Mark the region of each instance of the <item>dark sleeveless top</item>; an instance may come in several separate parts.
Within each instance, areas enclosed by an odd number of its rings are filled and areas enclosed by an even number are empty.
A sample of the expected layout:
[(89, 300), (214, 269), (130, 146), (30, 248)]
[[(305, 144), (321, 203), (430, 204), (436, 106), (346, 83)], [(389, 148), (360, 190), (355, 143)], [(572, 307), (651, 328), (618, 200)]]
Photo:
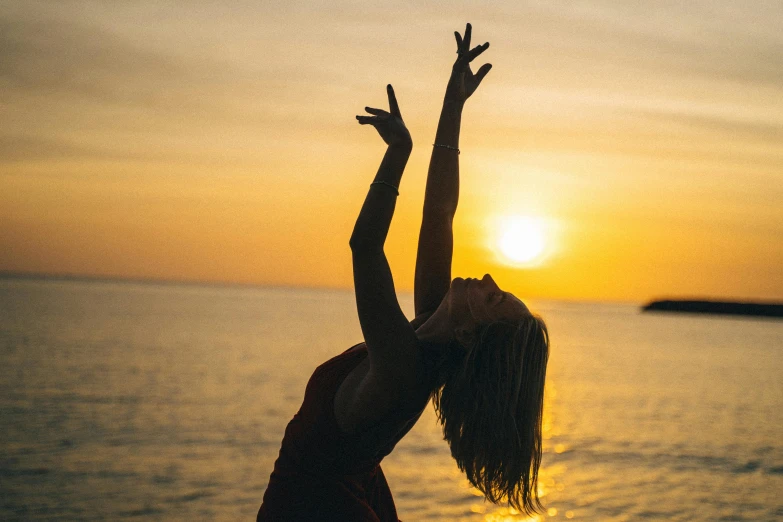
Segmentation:
[(307, 385), (302, 406), (289, 423), (257, 517), (257, 521), (294, 521), (301, 520), (324, 521), (399, 522), (392, 496), (380, 465), (381, 460), (392, 451), (396, 444), (413, 426), (420, 416), (427, 402), (404, 405), (388, 413), (374, 426), (347, 435), (338, 426), (334, 413), (334, 399), (338, 388), (345, 378), (367, 355), (366, 345), (360, 344), (325, 362), (314, 371)]

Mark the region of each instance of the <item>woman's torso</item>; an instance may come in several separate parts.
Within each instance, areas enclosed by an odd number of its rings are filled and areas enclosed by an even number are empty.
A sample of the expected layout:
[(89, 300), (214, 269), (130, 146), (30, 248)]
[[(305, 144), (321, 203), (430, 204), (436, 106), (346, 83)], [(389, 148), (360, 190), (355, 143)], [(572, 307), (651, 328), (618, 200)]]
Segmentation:
[[(355, 512), (351, 516), (358, 520), (396, 520), (393, 501), (379, 464), (417, 421), (428, 401), (428, 385), (424, 381), (414, 390), (390, 393), (399, 400), (386, 400), (355, 426), (340, 425), (335, 415), (335, 398), (342, 385), (343, 393), (348, 386), (362, 382), (370, 370), (366, 346), (360, 344), (325, 362), (314, 371), (307, 385), (302, 406), (287, 427), (278, 459), (271, 477), (258, 520), (278, 520), (272, 513), (283, 513), (290, 517), (292, 508), (302, 516), (317, 513), (321, 520), (330, 520), (329, 512), (334, 511), (334, 520), (353, 509), (366, 510), (378, 518), (361, 518)], [(368, 409), (374, 408), (372, 394), (359, 402)], [(417, 372), (418, 377), (426, 376), (426, 369)]]

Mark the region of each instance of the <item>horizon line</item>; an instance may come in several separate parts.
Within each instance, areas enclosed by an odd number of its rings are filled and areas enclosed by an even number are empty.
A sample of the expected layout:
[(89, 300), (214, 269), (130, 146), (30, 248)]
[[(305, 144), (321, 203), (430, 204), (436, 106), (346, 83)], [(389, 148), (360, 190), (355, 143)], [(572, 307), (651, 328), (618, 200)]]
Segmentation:
[[(308, 286), (274, 283), (260, 283), (229, 281), (217, 281), (190, 279), (171, 279), (148, 277), (118, 276), (70, 273), (32, 272), (0, 270), (0, 280), (9, 280), (13, 279), (28, 280), (99, 282), (129, 284), (163, 285), (172, 286), (190, 286), (236, 288), (268, 288), (272, 289), (353, 291), (352, 287), (321, 285)], [(732, 299), (698, 296), (674, 297), (670, 295), (648, 299), (644, 301), (630, 300), (594, 299), (535, 297), (528, 297), (533, 300), (582, 303), (607, 303), (645, 305), (658, 301), (673, 300), (677, 301), (696, 300), (707, 301), (762, 302), (756, 299)], [(412, 294), (412, 291), (403, 291), (399, 294)], [(764, 300), (763, 302), (778, 302), (770, 300)]]

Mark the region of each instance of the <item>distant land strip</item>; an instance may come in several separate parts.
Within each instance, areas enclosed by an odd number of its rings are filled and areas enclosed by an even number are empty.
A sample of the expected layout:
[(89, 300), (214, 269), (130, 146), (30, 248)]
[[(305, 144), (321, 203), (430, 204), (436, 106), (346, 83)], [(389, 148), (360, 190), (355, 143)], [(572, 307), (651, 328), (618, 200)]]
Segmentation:
[(726, 302), (722, 301), (694, 300), (656, 300), (642, 307), (642, 311), (653, 311), (706, 314), (731, 315), (783, 318), (783, 303)]

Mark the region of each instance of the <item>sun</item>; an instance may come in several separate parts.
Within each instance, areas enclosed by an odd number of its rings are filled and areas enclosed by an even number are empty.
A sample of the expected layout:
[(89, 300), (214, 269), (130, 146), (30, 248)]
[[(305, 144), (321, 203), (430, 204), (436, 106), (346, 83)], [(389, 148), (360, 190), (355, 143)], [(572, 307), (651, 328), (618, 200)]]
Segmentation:
[(533, 266), (539, 264), (542, 259), (547, 247), (545, 228), (543, 221), (532, 217), (508, 216), (500, 219), (499, 233), (497, 237), (496, 248), (505, 263), (520, 266)]

